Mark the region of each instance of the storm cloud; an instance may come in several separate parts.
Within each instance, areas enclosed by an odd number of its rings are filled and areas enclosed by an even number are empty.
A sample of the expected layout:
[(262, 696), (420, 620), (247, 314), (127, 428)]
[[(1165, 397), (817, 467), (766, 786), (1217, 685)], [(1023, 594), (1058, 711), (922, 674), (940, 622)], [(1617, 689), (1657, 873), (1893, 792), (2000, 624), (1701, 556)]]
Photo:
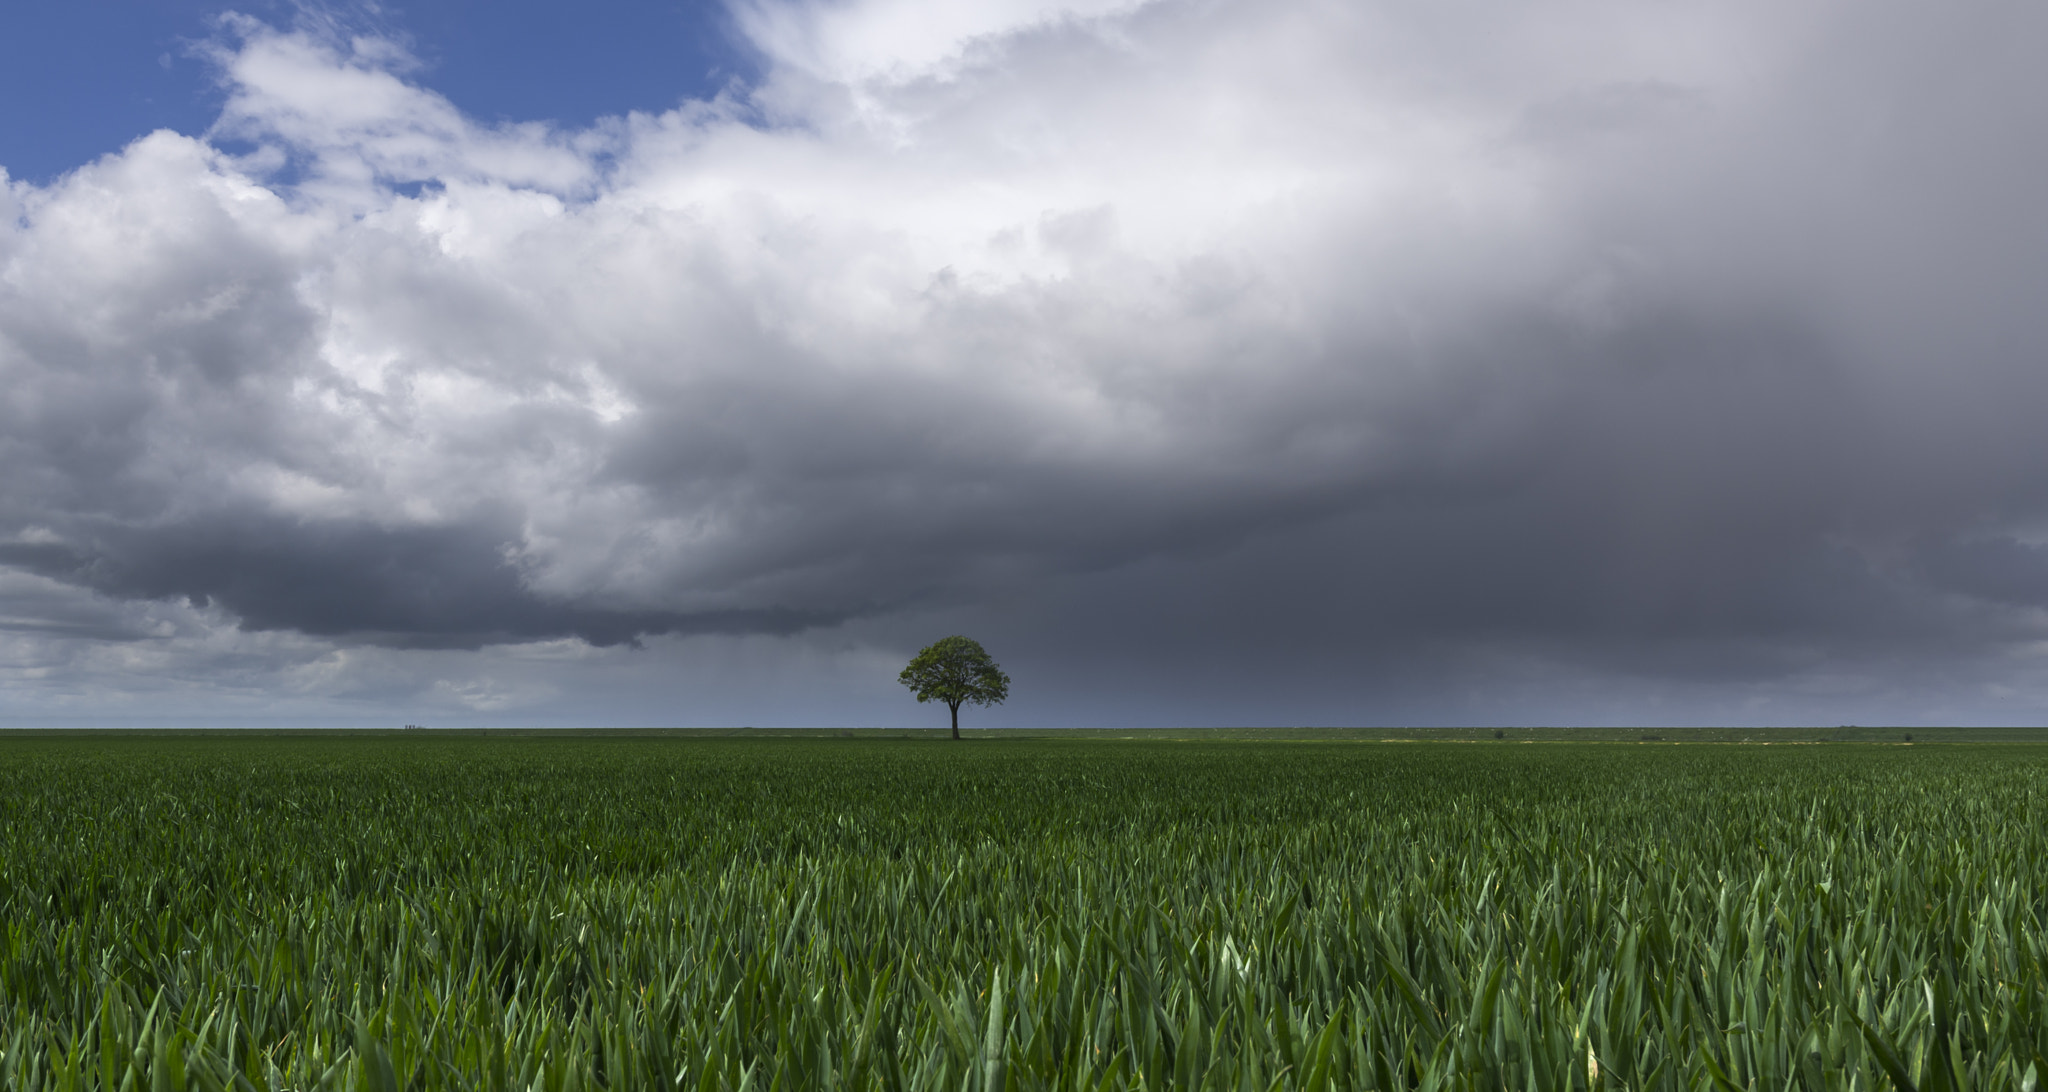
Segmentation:
[[(2048, 216), (2048, 77), (2032, 54), (2048, 16), (2022, 4), (1330, 5), (1296, 0), (961, 5), (950, 23), (904, 3), (744, 0), (731, 13), (765, 74), (718, 97), (576, 130), (468, 118), (430, 90), (400, 44), (322, 20), (285, 28), (230, 16), (208, 46), (227, 104), (210, 133), (158, 132), (44, 186), (8, 185), (0, 220), (0, 592), (18, 666), (91, 644), (237, 648), (258, 691), (336, 656), (649, 645), (656, 655), (890, 661), (951, 624), (1006, 638), (1045, 683), (1031, 721), (1825, 718), (1835, 707), (1900, 718), (2039, 719), (2048, 618)], [(384, 702), (446, 682), (437, 668), (390, 683)], [(173, 657), (154, 670), (203, 678), (217, 659)], [(16, 670), (17, 693), (62, 675)]]

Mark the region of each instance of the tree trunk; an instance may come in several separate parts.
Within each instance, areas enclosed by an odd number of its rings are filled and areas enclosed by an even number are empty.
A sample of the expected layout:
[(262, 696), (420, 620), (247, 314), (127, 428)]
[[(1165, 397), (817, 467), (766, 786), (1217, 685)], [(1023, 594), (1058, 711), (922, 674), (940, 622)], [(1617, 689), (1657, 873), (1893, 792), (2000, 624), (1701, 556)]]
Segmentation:
[(958, 711), (959, 705), (957, 703), (950, 705), (952, 717), (952, 739), (957, 740), (961, 739), (958, 723)]

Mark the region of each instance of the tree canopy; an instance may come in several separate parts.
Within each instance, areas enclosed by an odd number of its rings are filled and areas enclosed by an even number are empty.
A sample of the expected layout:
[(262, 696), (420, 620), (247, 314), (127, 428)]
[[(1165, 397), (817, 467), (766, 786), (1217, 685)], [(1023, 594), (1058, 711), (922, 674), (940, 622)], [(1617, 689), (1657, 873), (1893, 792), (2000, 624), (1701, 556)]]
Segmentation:
[(943, 638), (920, 651), (900, 673), (899, 681), (911, 690), (919, 703), (937, 701), (947, 705), (952, 715), (952, 738), (959, 739), (959, 709), (962, 704), (985, 706), (998, 704), (1007, 698), (1010, 680), (980, 644), (971, 638), (956, 635)]

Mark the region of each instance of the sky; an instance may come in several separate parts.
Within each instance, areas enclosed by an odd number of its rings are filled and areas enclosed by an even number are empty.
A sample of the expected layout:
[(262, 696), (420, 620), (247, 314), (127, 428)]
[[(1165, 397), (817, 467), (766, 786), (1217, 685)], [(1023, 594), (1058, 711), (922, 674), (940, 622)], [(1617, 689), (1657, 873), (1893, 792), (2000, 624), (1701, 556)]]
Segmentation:
[(599, 5), (29, 2), (0, 45), (0, 725), (944, 725), (894, 681), (918, 647), (954, 632), (979, 638), (1015, 680), (1009, 702), (962, 718), (986, 726), (2043, 723), (2048, 696), (2048, 74), (2036, 60), (2048, 10), (2024, 3), (1505, 2), (1372, 0), (743, 0)]

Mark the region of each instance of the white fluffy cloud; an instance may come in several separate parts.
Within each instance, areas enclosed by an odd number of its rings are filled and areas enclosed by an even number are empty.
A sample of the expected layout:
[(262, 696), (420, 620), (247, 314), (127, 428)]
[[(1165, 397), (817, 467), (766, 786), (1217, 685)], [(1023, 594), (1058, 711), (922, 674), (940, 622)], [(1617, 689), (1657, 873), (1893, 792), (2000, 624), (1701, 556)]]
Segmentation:
[[(1580, 3), (1556, 6), (999, 0), (965, 5), (747, 0), (733, 14), (769, 66), (756, 87), (571, 132), (464, 118), (390, 41), (230, 18), (213, 48), (228, 102), (210, 134), (156, 133), (46, 186), (8, 185), (0, 223), (0, 552), (18, 662), (72, 663), (86, 694), (147, 675), (210, 691), (238, 656), (251, 694), (435, 702), (491, 714), (581, 698), (578, 680), (671, 671), (676, 654), (849, 664), (894, 655), (912, 615), (1008, 629), (1048, 667), (1210, 635), (1174, 657), (1237, 664), (1243, 693), (1363, 718), (1430, 705), (1384, 680), (1263, 683), (1321, 655), (1327, 669), (1417, 643), (1441, 651), (1415, 678), (1462, 679), (1512, 659), (1543, 679), (1662, 679), (1716, 710), (1849, 676), (1893, 700), (1884, 663), (1951, 664), (2030, 695), (2048, 563), (2029, 552), (2048, 517), (2029, 405), (2039, 403), (2044, 239), (2027, 183), (2042, 166), (2044, 81), (2016, 46), (2041, 18), (2009, 7)], [(1137, 652), (1139, 690), (1172, 692), (1171, 672)], [(74, 666), (150, 647), (157, 668)], [(653, 657), (591, 648), (666, 633)], [(708, 678), (698, 708), (737, 708)], [(1201, 608), (1156, 625), (1162, 597)], [(51, 666), (14, 689), (54, 694)]]

